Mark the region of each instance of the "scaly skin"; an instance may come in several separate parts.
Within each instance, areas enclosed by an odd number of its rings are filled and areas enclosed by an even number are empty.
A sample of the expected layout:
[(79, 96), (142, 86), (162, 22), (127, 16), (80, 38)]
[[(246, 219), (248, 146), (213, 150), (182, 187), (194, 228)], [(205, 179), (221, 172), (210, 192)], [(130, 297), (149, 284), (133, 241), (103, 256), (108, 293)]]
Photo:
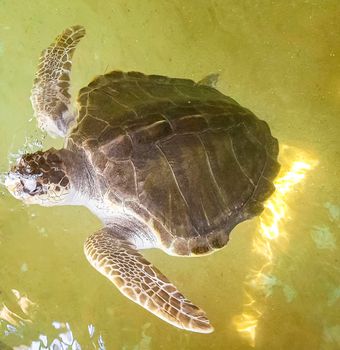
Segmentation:
[(80, 26), (74, 26), (67, 29), (60, 35), (55, 40), (47, 49), (42, 52), (31, 95), (31, 100), (40, 128), (46, 131), (53, 137), (59, 136), (64, 137), (68, 131), (75, 118), (74, 113), (70, 104), (70, 97), (69, 90), (70, 84), (71, 60), (76, 46), (85, 34), (85, 29)]
[(6, 186), (15, 197), (22, 200), (28, 204), (39, 204), (45, 206), (56, 205), (67, 197), (70, 191), (70, 181), (62, 162), (59, 152), (53, 148), (45, 152), (39, 151), (33, 154), (28, 154), (24, 155), (8, 174), (6, 181)]
[(204, 311), (185, 298), (171, 282), (155, 267), (140, 254), (132, 243), (124, 239), (117, 237), (117, 231), (122, 236), (127, 227), (115, 225), (111, 227), (109, 226), (92, 235), (86, 240), (84, 248), (87, 258), (93, 267), (109, 279), (120, 291), (123, 294), (131, 300), (137, 303), (165, 321), (175, 326), (186, 330), (203, 333), (211, 333), (213, 329), (209, 322)]

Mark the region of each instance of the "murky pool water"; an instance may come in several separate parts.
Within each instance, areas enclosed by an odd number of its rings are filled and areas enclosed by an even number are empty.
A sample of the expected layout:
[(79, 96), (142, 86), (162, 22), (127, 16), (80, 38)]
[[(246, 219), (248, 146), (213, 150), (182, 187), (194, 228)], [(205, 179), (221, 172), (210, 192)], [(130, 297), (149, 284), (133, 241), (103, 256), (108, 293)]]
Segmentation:
[(212, 255), (198, 259), (172, 258), (159, 251), (150, 251), (145, 254), (189, 297), (206, 310), (216, 330), (208, 335), (190, 333), (171, 327), (123, 297), (111, 284), (91, 267), (83, 256), (83, 240), (101, 225), (87, 210), (76, 207), (45, 208), (24, 206), (10, 196), (4, 188), (0, 187), (0, 349), (105, 349), (109, 350), (184, 349), (314, 349), (327, 350), (340, 348), (340, 141), (340, 5), (338, 1), (193, 1), (106, 1), (82, 0), (35, 1), (0, 0), (0, 171), (6, 171), (10, 160), (19, 152), (26, 151), (42, 142), (45, 147), (62, 145), (60, 140), (43, 139), (32, 117), (29, 95), (39, 53), (60, 32), (69, 25), (82, 24), (88, 33), (75, 54), (72, 80), (74, 93), (96, 75), (113, 69), (130, 70), (198, 79), (209, 73), (220, 73), (219, 89), (253, 111), (270, 125), (273, 133), (280, 141), (282, 170), (276, 183), (278, 189), (261, 217), (240, 225), (234, 230), (231, 241), (226, 248)]

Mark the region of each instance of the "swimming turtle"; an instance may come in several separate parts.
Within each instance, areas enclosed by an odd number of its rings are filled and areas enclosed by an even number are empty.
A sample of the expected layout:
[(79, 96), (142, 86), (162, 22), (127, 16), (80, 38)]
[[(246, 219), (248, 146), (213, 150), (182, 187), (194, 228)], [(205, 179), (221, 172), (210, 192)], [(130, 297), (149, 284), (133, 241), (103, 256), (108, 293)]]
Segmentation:
[(209, 78), (197, 83), (191, 80), (131, 72), (114, 71), (97, 77), (79, 92), (77, 116), (73, 109), (69, 93), (71, 61), (76, 45), (85, 34), (84, 27), (74, 26), (67, 29), (42, 53), (31, 96), (32, 105), (40, 127), (52, 136), (65, 137), (65, 146), (62, 150), (51, 149), (22, 156), (8, 174), (6, 184), (10, 192), (17, 198), (29, 204), (51, 205), (84, 205), (102, 220), (103, 228), (89, 237), (85, 242), (84, 249), (87, 258), (94, 268), (104, 275), (127, 297), (174, 326), (195, 332), (208, 333), (213, 331), (205, 312), (183, 296), (164, 275), (141, 255), (140, 250), (156, 247), (171, 255), (184, 256), (200, 256), (218, 250), (227, 244), (231, 230), (239, 223), (262, 213), (264, 202), (274, 190), (273, 181), (278, 172), (278, 142), (272, 135), (266, 122), (260, 120), (251, 112), (209, 85)]

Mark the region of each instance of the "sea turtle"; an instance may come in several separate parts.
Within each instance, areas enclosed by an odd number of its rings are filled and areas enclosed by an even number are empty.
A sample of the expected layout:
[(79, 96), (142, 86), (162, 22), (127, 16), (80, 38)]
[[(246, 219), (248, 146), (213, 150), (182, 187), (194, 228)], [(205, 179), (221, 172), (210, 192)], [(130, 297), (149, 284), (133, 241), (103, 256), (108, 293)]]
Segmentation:
[(82, 26), (74, 26), (67, 29), (42, 53), (32, 92), (31, 100), (40, 128), (53, 136), (66, 137), (64, 149), (54, 149), (23, 155), (8, 173), (6, 184), (10, 192), (17, 198), (29, 204), (51, 205), (84, 205), (102, 220), (103, 228), (89, 237), (84, 244), (85, 254), (92, 266), (114, 283), (124, 295), (174, 326), (195, 332), (208, 333), (213, 331), (205, 312), (183, 296), (171, 282), (155, 267), (143, 257), (139, 251), (148, 248), (158, 248), (171, 255), (184, 256), (199, 256), (213, 252), (227, 244), (231, 230), (239, 223), (262, 213), (264, 202), (274, 190), (273, 181), (278, 172), (278, 142), (272, 136), (267, 123), (258, 119), (254, 114), (208, 84), (209, 78), (197, 83), (191, 80), (131, 72), (114, 71), (97, 77), (79, 92), (77, 118), (70, 101), (69, 86), (72, 56), (76, 46), (86, 32)]

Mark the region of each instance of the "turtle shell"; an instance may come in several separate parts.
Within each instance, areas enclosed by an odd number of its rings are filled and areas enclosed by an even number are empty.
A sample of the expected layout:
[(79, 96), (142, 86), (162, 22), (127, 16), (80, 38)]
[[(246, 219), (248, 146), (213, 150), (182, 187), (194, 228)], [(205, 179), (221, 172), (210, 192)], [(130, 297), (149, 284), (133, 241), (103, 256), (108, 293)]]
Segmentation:
[(251, 112), (215, 89), (186, 79), (177, 79), (134, 72), (126, 73), (115, 71), (98, 77), (80, 92), (78, 100), (80, 106), (77, 125), (69, 137), (69, 142), (85, 150), (98, 175), (106, 185), (102, 190), (115, 204), (122, 205), (137, 217), (152, 227), (163, 247), (170, 253), (179, 255), (202, 254), (224, 246), (232, 229), (239, 223), (261, 213), (263, 209), (263, 203), (274, 190), (273, 181), (278, 172), (278, 142), (272, 135), (266, 122), (260, 120)]

